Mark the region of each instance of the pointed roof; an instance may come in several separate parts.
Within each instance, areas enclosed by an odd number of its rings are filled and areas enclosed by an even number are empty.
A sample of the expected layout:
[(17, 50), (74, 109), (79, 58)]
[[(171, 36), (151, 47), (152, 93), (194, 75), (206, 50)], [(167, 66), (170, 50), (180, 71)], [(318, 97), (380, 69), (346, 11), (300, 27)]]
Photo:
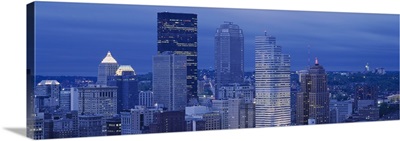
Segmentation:
[(112, 56), (109, 50), (106, 56), (102, 61), (101, 63), (117, 63), (117, 62)]
[(122, 72), (133, 72), (133, 75), (136, 75), (134, 69), (130, 66), (132, 65), (120, 65), (116, 72), (117, 77), (118, 76), (121, 76), (122, 74)]

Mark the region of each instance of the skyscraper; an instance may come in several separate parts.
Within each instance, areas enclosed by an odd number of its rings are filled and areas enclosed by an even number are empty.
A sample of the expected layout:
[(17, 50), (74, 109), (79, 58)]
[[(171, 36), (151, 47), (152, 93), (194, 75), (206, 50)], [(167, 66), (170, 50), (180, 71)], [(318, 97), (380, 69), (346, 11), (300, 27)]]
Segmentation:
[(157, 19), (157, 36), (158, 42), (157, 47), (158, 55), (166, 51), (172, 51), (174, 54), (187, 56), (187, 101), (194, 98), (197, 99), (197, 14), (179, 13), (159, 12)]
[(318, 64), (318, 59), (315, 60), (315, 65), (308, 70), (308, 74), (302, 74), (301, 78), (301, 90), (298, 94), (297, 101), (297, 117), (296, 117), (298, 125), (308, 124), (308, 121), (311, 119), (315, 120), (316, 124), (320, 124), (329, 123), (329, 118), (330, 114), (329, 111), (329, 94), (327, 90), (327, 77), (324, 67)]
[(153, 102), (159, 105), (163, 105), (168, 111), (173, 111), (184, 110), (187, 104), (186, 83), (186, 69), (187, 69), (186, 65), (186, 61), (187, 57), (183, 55), (168, 54), (168, 52), (164, 52), (163, 54), (157, 55), (153, 57), (153, 87), (154, 97)]
[(216, 85), (217, 91), (222, 85), (226, 85), (230, 83), (242, 83), (244, 78), (244, 38), (242, 29), (240, 29), (238, 25), (234, 24), (231, 22), (226, 22), (220, 26), (216, 31), (215, 38), (215, 58), (214, 62), (216, 81)]
[(290, 56), (282, 53), (282, 47), (277, 45), (276, 44), (276, 38), (266, 34), (263, 36), (256, 36), (255, 39), (255, 89), (256, 93), (255, 98), (255, 121), (256, 127), (286, 126), (290, 124), (291, 115), (290, 110)]
[(109, 76), (107, 81), (107, 85), (110, 86), (116, 86), (118, 87), (117, 94), (117, 113), (119, 113), (123, 110), (134, 108), (134, 106), (139, 104), (138, 87), (138, 82), (136, 79), (136, 74), (133, 68), (129, 65), (120, 65), (116, 72), (114, 76)]
[(71, 89), (69, 88), (63, 88), (60, 92), (60, 109), (63, 109), (65, 111), (71, 111)]
[(117, 70), (119, 65), (118, 65), (117, 61), (113, 58), (110, 52), (111, 51), (109, 51), (106, 56), (101, 62), (98, 67), (98, 71), (97, 84), (100, 85), (107, 85), (107, 80), (108, 76), (114, 76), (116, 71)]
[(60, 105), (60, 94), (61, 88), (60, 83), (56, 80), (43, 80), (39, 83), (38, 83), (35, 89), (35, 108), (36, 112), (41, 112), (48, 108), (52, 107), (54, 109)]

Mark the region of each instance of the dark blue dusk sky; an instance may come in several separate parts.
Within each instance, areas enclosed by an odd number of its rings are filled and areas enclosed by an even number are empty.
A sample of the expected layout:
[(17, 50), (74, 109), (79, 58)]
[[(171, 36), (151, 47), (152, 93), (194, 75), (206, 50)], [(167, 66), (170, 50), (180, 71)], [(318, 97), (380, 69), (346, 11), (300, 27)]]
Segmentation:
[(369, 14), (358, 14), (322, 12), (277, 11), (232, 9), (173, 7), (153, 6), (119, 5), (36, 2), (36, 74), (41, 75), (65, 75), (96, 76), (99, 63), (106, 56), (107, 50), (111, 52), (120, 65), (131, 65), (139, 75), (152, 71), (152, 56), (156, 54), (157, 46), (157, 12), (165, 12), (194, 13), (198, 15), (198, 68), (201, 69), (213, 67), (214, 49), (214, 36), (216, 29), (225, 21), (230, 21), (240, 26), (244, 33), (245, 39), (245, 71), (254, 71), (254, 38), (259, 35), (263, 35), (265, 30), (277, 38), (277, 44), (283, 46), (283, 53), (291, 55), (291, 70), (298, 70), (303, 69), (307, 66), (308, 55), (307, 46), (310, 45), (311, 59), (318, 57), (320, 64), (324, 66), (327, 71), (362, 71), (367, 62), (371, 68), (383, 67), (387, 70), (399, 70), (399, 15)]

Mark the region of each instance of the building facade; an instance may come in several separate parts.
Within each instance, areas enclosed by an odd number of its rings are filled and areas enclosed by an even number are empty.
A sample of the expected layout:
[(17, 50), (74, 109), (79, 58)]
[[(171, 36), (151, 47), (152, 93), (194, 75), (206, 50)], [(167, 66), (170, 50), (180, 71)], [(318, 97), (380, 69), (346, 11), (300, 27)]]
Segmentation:
[(256, 36), (255, 39), (255, 97), (255, 111), (256, 109), (255, 121), (256, 127), (286, 126), (291, 124), (290, 123), (291, 114), (290, 109), (290, 56), (282, 53), (282, 47), (277, 45), (276, 44), (276, 38), (266, 34), (263, 36)]
[(109, 119), (113, 117), (113, 116), (117, 114), (117, 87), (111, 86), (103, 86), (95, 85), (97, 86), (84, 87), (76, 88), (78, 89), (79, 97), (79, 108), (78, 110), (79, 114), (90, 115), (99, 115), (103, 116), (104, 119)]
[(237, 25), (230, 22), (226, 22), (223, 24), (221, 24), (219, 28), (217, 28), (214, 39), (215, 43), (214, 54), (215, 58), (214, 62), (216, 82), (216, 88), (218, 89), (222, 86), (231, 83), (242, 83), (244, 80), (244, 39), (243, 30)]
[(157, 48), (158, 54), (162, 54), (163, 52), (170, 51), (174, 53), (174, 54), (187, 56), (186, 71), (187, 79), (187, 103), (191, 98), (197, 99), (197, 14), (180, 13), (161, 12), (157, 14)]
[(120, 65), (116, 72), (114, 76), (109, 76), (107, 81), (107, 85), (110, 86), (116, 86), (118, 90), (117, 91), (117, 113), (119, 113), (123, 110), (134, 108), (134, 106), (139, 104), (138, 85), (138, 83), (134, 69), (129, 65)]
[(106, 56), (101, 62), (98, 67), (98, 73), (97, 80), (96, 84), (99, 85), (107, 85), (107, 78), (110, 76), (114, 76), (116, 71), (117, 70), (119, 66), (117, 62), (113, 57), (111, 54), (111, 52), (109, 51)]
[(168, 54), (166, 51), (164, 54), (157, 55), (153, 57), (153, 82), (154, 102), (159, 105), (163, 105), (168, 111), (173, 111), (184, 110), (187, 104), (187, 91), (186, 87), (187, 77), (186, 73), (187, 73), (186, 67), (187, 61), (186, 62), (187, 57), (183, 55)]
[(154, 106), (154, 102), (153, 101), (154, 95), (152, 91), (143, 91), (139, 92), (139, 105), (143, 106), (150, 107)]
[(102, 130), (103, 130), (102, 119), (104, 118), (100, 115), (91, 115), (87, 114), (89, 115), (80, 115), (78, 116), (79, 128), (78, 133), (79, 137), (86, 137), (97, 136), (101, 136), (105, 135)]
[(330, 112), (329, 107), (329, 95), (327, 87), (327, 77), (324, 67), (319, 64), (317, 58), (315, 61), (315, 65), (308, 70), (308, 74), (303, 74), (301, 77), (302, 82), (301, 83), (301, 90), (298, 94), (297, 101), (297, 124), (300, 125), (308, 124), (308, 119), (314, 119), (316, 124), (322, 124), (329, 123)]
[(121, 112), (121, 133), (122, 135), (129, 134), (140, 134), (148, 131), (149, 129), (150, 124), (152, 124), (154, 120), (154, 114), (162, 111), (160, 110), (162, 109), (149, 109), (144, 106), (137, 106), (133, 109), (127, 110), (123, 112)]
[(247, 84), (232, 83), (228, 84), (220, 86), (218, 95), (219, 95), (217, 99), (223, 99), (236, 98), (243, 99), (245, 103), (253, 103), (255, 95), (254, 86)]
[(56, 107), (60, 106), (60, 94), (61, 88), (60, 83), (56, 80), (42, 80), (40, 83), (39, 82), (35, 88), (34, 94), (35, 92), (35, 112), (42, 112), (46, 109), (51, 108), (55, 109)]

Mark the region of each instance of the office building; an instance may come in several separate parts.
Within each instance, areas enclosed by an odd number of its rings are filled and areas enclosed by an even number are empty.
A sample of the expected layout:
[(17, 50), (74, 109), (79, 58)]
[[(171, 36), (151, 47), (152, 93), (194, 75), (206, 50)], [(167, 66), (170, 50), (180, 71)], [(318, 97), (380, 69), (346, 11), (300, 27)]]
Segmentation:
[(150, 107), (154, 106), (153, 99), (154, 96), (152, 95), (154, 95), (152, 91), (140, 91), (139, 94), (139, 105), (143, 106)]
[(261, 127), (284, 126), (290, 125), (291, 114), (290, 107), (290, 56), (282, 53), (282, 47), (277, 45), (276, 44), (276, 38), (265, 33), (265, 36), (256, 36), (255, 39), (255, 111), (255, 121), (256, 127)]
[(218, 95), (219, 95), (217, 99), (226, 99), (235, 98), (244, 99), (245, 103), (253, 103), (254, 101), (254, 86), (247, 84), (232, 83), (228, 84), (220, 86)]
[(352, 112), (352, 102), (350, 100), (344, 101), (330, 100), (330, 106), (329, 106), (331, 111), (334, 111), (334, 115), (330, 116), (333, 118), (330, 118), (331, 123), (341, 123), (345, 121), (345, 120), (351, 116)]
[(93, 115), (87, 114), (85, 115), (78, 115), (79, 128), (78, 133), (79, 137), (84, 137), (99, 136), (103, 136), (104, 134), (102, 130), (103, 130), (102, 121), (103, 117), (100, 115)]
[(79, 108), (78, 110), (80, 114), (91, 115), (99, 115), (103, 116), (104, 119), (108, 119), (113, 117), (113, 116), (117, 114), (117, 87), (113, 86), (103, 86), (95, 85), (97, 86), (81, 87), (76, 89), (78, 89), (79, 97)]
[(186, 83), (187, 87), (187, 103), (191, 99), (197, 99), (197, 37), (197, 14), (180, 13), (161, 12), (157, 14), (157, 50), (158, 54), (162, 54), (163, 52), (170, 51), (177, 55), (182, 55), (187, 56), (186, 71), (187, 79)]
[(129, 134), (140, 134), (148, 131), (149, 129), (150, 124), (153, 123), (154, 119), (154, 114), (162, 111), (161, 109), (153, 108), (149, 109), (144, 106), (135, 106), (135, 108), (121, 112), (121, 133), (122, 135)]
[(120, 116), (116, 116), (114, 117), (106, 120), (107, 136), (120, 135), (121, 135), (121, 118)]
[(160, 54), (153, 57), (153, 81), (154, 103), (157, 103), (158, 105), (162, 105), (169, 111), (173, 111), (184, 110), (187, 103), (187, 91), (186, 86), (187, 82), (186, 78), (187, 78), (186, 56), (180, 55), (171, 54), (171, 52), (165, 52), (162, 54)]
[(134, 108), (134, 106), (139, 104), (138, 83), (134, 69), (129, 65), (120, 65), (116, 72), (114, 76), (109, 76), (107, 81), (107, 85), (110, 86), (116, 86), (117, 88), (117, 113), (119, 113), (123, 110)]
[(155, 113), (153, 119), (154, 117), (153, 122), (150, 126), (149, 131), (151, 133), (156, 133), (173, 132), (177, 132), (186, 131), (185, 113), (182, 109), (182, 111), (169, 111), (159, 112)]
[(71, 89), (69, 88), (63, 88), (60, 92), (60, 109), (64, 110), (65, 111), (71, 111)]
[(114, 76), (119, 66), (116, 60), (112, 56), (110, 51), (109, 50), (106, 56), (101, 62), (98, 67), (98, 73), (97, 80), (96, 84), (99, 85), (107, 85), (107, 78), (110, 76)]
[(221, 24), (219, 28), (217, 28), (214, 39), (215, 43), (214, 53), (215, 55), (214, 62), (216, 82), (216, 89), (220, 89), (221, 86), (226, 85), (230, 83), (242, 83), (244, 80), (244, 39), (243, 30), (237, 25), (230, 22), (224, 22), (224, 24)]
[(298, 125), (304, 125), (308, 124), (310, 118), (314, 120), (315, 124), (319, 124), (330, 123), (329, 118), (330, 114), (329, 109), (329, 94), (327, 88), (327, 76), (324, 68), (319, 63), (317, 58), (315, 61), (315, 65), (308, 70), (308, 74), (301, 74), (301, 89), (297, 96), (297, 117), (296, 117)]
[(38, 112), (42, 112), (46, 109), (45, 108), (53, 107), (54, 108), (60, 106), (60, 94), (61, 88), (60, 83), (56, 80), (43, 80), (39, 83), (38, 83), (35, 89), (35, 109), (36, 113)]

